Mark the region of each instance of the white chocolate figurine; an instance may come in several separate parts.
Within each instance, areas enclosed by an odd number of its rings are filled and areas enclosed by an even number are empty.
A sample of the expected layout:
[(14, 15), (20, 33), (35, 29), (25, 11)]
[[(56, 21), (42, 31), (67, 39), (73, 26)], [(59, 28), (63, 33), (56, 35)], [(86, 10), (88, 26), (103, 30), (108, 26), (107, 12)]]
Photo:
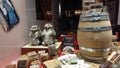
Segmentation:
[(31, 45), (36, 46), (38, 45), (42, 42), (41, 37), (42, 32), (41, 31), (39, 27), (40, 26), (34, 25), (33, 25), (30, 30), (29, 34), (30, 38), (30, 41)]
[(56, 33), (54, 29), (52, 24), (50, 23), (46, 23), (44, 27), (44, 29), (42, 33), (43, 39), (43, 45), (49, 46), (50, 45), (55, 43), (55, 39)]

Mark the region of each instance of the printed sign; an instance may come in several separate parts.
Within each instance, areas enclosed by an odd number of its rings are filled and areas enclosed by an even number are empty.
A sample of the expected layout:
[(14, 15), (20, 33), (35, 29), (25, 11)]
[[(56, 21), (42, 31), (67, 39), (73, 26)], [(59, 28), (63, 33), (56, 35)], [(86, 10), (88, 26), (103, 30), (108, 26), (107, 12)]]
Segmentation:
[(74, 47), (74, 36), (64, 36), (63, 39), (63, 47), (68, 46)]

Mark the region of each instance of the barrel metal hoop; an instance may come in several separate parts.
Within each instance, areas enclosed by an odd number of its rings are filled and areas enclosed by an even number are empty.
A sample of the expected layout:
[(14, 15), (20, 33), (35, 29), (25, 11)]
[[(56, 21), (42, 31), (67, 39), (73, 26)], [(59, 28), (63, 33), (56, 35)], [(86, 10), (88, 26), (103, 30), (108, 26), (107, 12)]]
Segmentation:
[(101, 31), (105, 31), (113, 29), (110, 27), (112, 26), (103, 26), (101, 27), (90, 27), (86, 28), (78, 27), (78, 30), (83, 31), (98, 31), (96, 32)]
[(80, 16), (83, 17), (88, 17), (101, 16), (109, 16), (108, 12), (93, 12), (89, 13), (84, 13)]
[(80, 49), (85, 51), (92, 52), (105, 52), (110, 50), (110, 48), (89, 48), (81, 46), (79, 46)]
[(100, 21), (109, 20), (109, 16), (100, 16), (96, 17), (86, 17), (84, 18), (80, 17), (80, 21)]
[(88, 56), (84, 54), (81, 53), (82, 57), (84, 57), (88, 59), (94, 60), (98, 61), (96, 60), (100, 61), (101, 59), (101, 61), (106, 58), (106, 56), (102, 57), (96, 57), (98, 56), (92, 57), (94, 56)]

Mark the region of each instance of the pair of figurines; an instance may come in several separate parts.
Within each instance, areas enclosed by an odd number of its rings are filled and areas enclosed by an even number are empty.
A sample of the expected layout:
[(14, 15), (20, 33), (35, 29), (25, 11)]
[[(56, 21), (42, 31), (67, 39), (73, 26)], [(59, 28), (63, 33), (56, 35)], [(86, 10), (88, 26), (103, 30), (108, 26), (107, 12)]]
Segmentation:
[(44, 27), (44, 29), (42, 32), (38, 25), (33, 25), (30, 30), (29, 34), (30, 38), (30, 44), (34, 46), (41, 45), (41, 44), (47, 46), (54, 44), (56, 42), (55, 35), (56, 37), (56, 33), (54, 29), (52, 24), (50, 23), (46, 23)]

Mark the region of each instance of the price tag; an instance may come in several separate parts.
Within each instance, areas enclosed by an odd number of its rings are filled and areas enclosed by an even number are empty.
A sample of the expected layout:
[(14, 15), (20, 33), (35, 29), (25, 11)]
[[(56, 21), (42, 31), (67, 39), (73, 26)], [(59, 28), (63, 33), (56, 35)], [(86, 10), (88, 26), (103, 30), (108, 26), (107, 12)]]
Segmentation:
[(40, 68), (40, 65), (31, 65), (30, 68)]
[(19, 60), (17, 64), (17, 68), (26, 68), (27, 66), (27, 60)]
[(120, 57), (120, 54), (116, 53), (118, 52), (112, 52), (111, 54), (107, 59), (109, 62), (114, 63), (118, 62)]

